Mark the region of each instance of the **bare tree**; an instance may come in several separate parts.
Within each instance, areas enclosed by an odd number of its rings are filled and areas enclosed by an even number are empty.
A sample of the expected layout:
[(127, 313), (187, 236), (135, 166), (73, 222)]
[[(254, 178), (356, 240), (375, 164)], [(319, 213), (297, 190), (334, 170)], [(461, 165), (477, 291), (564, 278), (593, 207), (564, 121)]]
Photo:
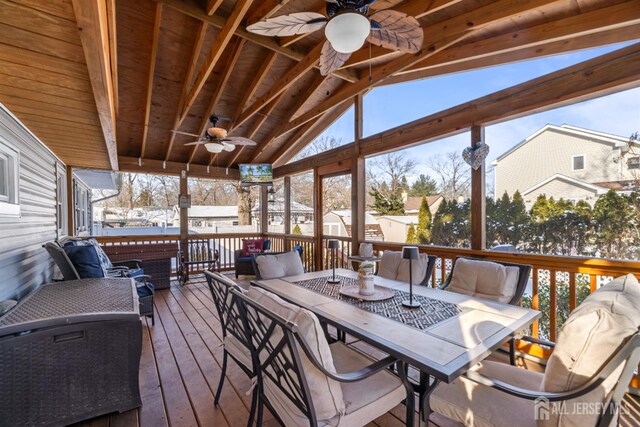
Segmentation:
[(417, 164), (415, 160), (408, 158), (406, 153), (398, 151), (376, 157), (371, 163), (371, 167), (369, 172), (369, 181), (379, 189), (381, 189), (383, 181), (387, 183), (387, 191), (391, 194), (397, 195), (399, 193), (406, 182), (406, 175), (410, 174), (414, 171)]
[(458, 196), (468, 197), (470, 188), (470, 167), (464, 161), (462, 157), (458, 152), (453, 151), (445, 154), (439, 154), (433, 157), (429, 162), (430, 167), (438, 177), (440, 181), (441, 191), (445, 198), (449, 200), (457, 200)]

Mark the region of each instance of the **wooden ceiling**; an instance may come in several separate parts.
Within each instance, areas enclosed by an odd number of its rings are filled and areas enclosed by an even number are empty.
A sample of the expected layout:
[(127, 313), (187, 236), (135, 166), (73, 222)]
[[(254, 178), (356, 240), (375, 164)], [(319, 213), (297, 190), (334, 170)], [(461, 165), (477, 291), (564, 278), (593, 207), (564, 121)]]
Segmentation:
[[(298, 11), (323, 11), (324, 0), (59, 0), (43, 2), (35, 0), (0, 0), (0, 99), (66, 163), (75, 166), (122, 169), (177, 170), (188, 164), (192, 169), (216, 175), (224, 168), (247, 162), (269, 162), (282, 166), (350, 107), (355, 96), (377, 86), (485, 67), (640, 38), (640, 0), (397, 0), (392, 8), (417, 17), (425, 32), (423, 48), (418, 54), (402, 54), (368, 46), (353, 54), (344, 68), (325, 78), (319, 74), (318, 61), (324, 37), (323, 31), (278, 40), (248, 33), (245, 26), (263, 18)], [(171, 133), (171, 128), (202, 135), (213, 112), (232, 120), (219, 123), (233, 136), (250, 137), (259, 145), (213, 156), (202, 147), (184, 146), (195, 138)]]

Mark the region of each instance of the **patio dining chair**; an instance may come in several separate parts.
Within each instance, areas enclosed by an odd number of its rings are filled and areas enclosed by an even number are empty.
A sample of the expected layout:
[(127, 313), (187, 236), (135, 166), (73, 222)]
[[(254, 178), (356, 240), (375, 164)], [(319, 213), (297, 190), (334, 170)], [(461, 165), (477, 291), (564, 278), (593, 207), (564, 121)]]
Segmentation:
[[(219, 383), (215, 394), (214, 405), (218, 406), (226, 375), (228, 357), (231, 357), (247, 376), (252, 379), (256, 376), (247, 338), (246, 323), (241, 316), (238, 306), (236, 296), (231, 293), (232, 288), (242, 293), (242, 290), (236, 283), (219, 273), (205, 270), (205, 276), (221, 323), (223, 338), (223, 360)], [(258, 387), (254, 386), (248, 426), (253, 424), (258, 396)]]
[(640, 286), (633, 274), (615, 279), (589, 296), (572, 312), (559, 333), (553, 352), (547, 363), (544, 374), (497, 362), (485, 361), (473, 368), (462, 377), (450, 383), (437, 385), (429, 398), (427, 412), (432, 411), (469, 426), (511, 427), (517, 419), (518, 426), (614, 426), (620, 411), (620, 406), (640, 359), (640, 313), (637, 308), (640, 304)]
[(409, 264), (409, 260), (402, 259), (402, 251), (384, 251), (379, 264), (377, 273), (380, 277), (407, 282), (408, 284), (410, 276), (409, 269), (411, 264), (413, 271), (414, 284), (417, 285), (427, 286), (431, 278), (433, 269), (438, 257), (428, 255), (424, 253), (420, 253), (418, 259)]
[[(246, 294), (235, 289), (231, 291), (239, 298), (240, 308), (248, 323), (248, 340), (254, 363), (257, 367), (259, 393), (257, 425), (261, 425), (263, 409), (265, 404), (284, 426), (362, 426), (385, 414), (400, 403), (406, 400), (407, 416), (407, 425), (413, 426), (414, 406), (413, 390), (406, 376), (406, 365), (390, 355), (379, 361), (374, 361), (340, 342), (329, 345), (325, 337), (318, 318), (310, 311), (286, 302), (274, 294), (253, 285)], [(388, 372), (387, 368), (398, 364), (399, 378)]]
[[(532, 269), (531, 265), (492, 261), (462, 257), (458, 257), (454, 262), (451, 272), (444, 282), (437, 288), (441, 289), (513, 305), (517, 305), (524, 294)], [(509, 340), (509, 352), (511, 365), (516, 365), (515, 350), (516, 337)]]

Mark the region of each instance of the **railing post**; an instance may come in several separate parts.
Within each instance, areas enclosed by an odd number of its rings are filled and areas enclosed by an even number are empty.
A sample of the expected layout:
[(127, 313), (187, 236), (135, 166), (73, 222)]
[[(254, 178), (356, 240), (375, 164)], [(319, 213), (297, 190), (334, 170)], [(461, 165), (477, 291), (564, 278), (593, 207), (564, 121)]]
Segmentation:
[(351, 183), (352, 187), (351, 194), (351, 239), (351, 251), (358, 251), (359, 245), (365, 238), (365, 197), (366, 193), (365, 170), (365, 159), (360, 156), (360, 143), (363, 133), (363, 94), (361, 93), (354, 98), (355, 114), (354, 124), (355, 148), (351, 169)]
[(314, 170), (314, 207), (315, 249), (314, 253), (315, 261), (315, 270), (318, 271), (322, 270), (323, 256), (323, 249), (322, 245), (323, 239), (323, 200), (322, 196), (323, 190), (322, 178), (316, 167)]
[[(484, 160), (478, 169), (471, 169), (471, 249), (480, 250), (486, 249), (486, 214), (485, 169), (485, 163)], [(484, 126), (475, 125), (471, 127), (471, 146), (474, 147), (479, 144), (484, 142)]]
[(268, 187), (264, 185), (260, 187), (260, 233), (264, 236), (268, 231)]
[(284, 251), (291, 251), (291, 241), (289, 237), (288, 237), (291, 233), (291, 177), (287, 175), (284, 179), (284, 232), (285, 236), (284, 241)]
[[(180, 210), (180, 248), (182, 257), (189, 262), (188, 235), (189, 226), (188, 221), (188, 208), (184, 204), (179, 204)], [(188, 175), (186, 170), (181, 170), (179, 181), (180, 197), (184, 196), (188, 196)], [(188, 280), (189, 268), (186, 268), (185, 275)]]

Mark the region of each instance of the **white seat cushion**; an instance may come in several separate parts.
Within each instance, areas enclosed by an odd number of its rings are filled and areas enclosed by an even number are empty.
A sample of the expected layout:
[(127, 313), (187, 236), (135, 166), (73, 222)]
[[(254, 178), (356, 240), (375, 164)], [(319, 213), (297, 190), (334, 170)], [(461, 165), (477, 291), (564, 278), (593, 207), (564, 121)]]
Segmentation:
[(491, 300), (504, 303), (508, 303), (515, 295), (519, 273), (519, 268), (510, 266), (504, 266), (498, 263), (486, 261), (462, 258), (458, 258), (455, 263), (450, 283), (446, 290), (467, 295)]
[[(518, 427), (536, 426), (533, 401), (518, 398), (463, 378), (459, 378), (450, 384), (440, 383), (430, 397), (430, 405), (432, 410), (469, 427)], [(519, 368), (499, 362), (486, 361), (477, 365), (472, 369), (482, 374), (505, 382), (512, 385), (532, 390), (538, 390), (543, 380), (543, 374)]]
[(304, 274), (304, 268), (298, 252), (296, 251), (293, 251), (275, 255), (262, 255), (256, 257), (256, 263), (262, 279), (270, 279), (279, 278)]
[[(247, 296), (283, 318), (296, 324), (300, 335), (316, 358), (326, 370), (336, 372), (330, 348), (318, 319), (312, 312), (295, 305), (288, 303), (274, 294), (258, 287), (250, 286)], [(339, 383), (329, 378), (312, 364), (300, 348), (299, 353), (315, 409), (318, 419), (329, 419), (345, 412), (345, 406), (342, 391)], [(268, 389), (271, 396), (270, 400), (274, 406), (278, 404), (286, 409), (286, 413), (296, 413), (302, 415), (298, 408), (284, 395), (280, 389), (265, 376), (265, 389)], [(283, 335), (277, 328), (272, 335), (271, 341), (274, 345), (278, 343)], [(265, 353), (260, 355), (262, 362), (269, 356)]]
[[(406, 392), (401, 382), (398, 378), (386, 371), (382, 371), (362, 381), (351, 383), (340, 383), (346, 406), (345, 414), (326, 419), (318, 419), (318, 426), (363, 426), (374, 420), (395, 407), (406, 398)], [(352, 372), (367, 366), (375, 361), (340, 342), (336, 342), (330, 346), (331, 351), (337, 373)], [(309, 426), (309, 420), (299, 412), (286, 411), (286, 407), (281, 406), (276, 408), (286, 426)], [(267, 387), (265, 393), (270, 402), (280, 402), (280, 399)]]
[(227, 335), (224, 340), (224, 347), (226, 351), (234, 357), (234, 358), (248, 369), (253, 371), (252, 362), (251, 357), (250, 350), (239, 341), (235, 336), (231, 335)]
[[(581, 305), (572, 312), (559, 333), (556, 346), (548, 362), (543, 383), (541, 389), (550, 392), (560, 392), (574, 389), (586, 383), (588, 379), (596, 373), (602, 365), (626, 339), (637, 332), (640, 325), (640, 286), (636, 278), (630, 274), (615, 279), (586, 298)], [(585, 396), (570, 401), (566, 404), (572, 406), (574, 402), (603, 404), (622, 373), (620, 366), (602, 385)], [(598, 414), (556, 415), (552, 413), (550, 421), (546, 425), (579, 426), (594, 425)]]
[(427, 272), (428, 260), (428, 254), (420, 253), (417, 259), (410, 261), (406, 259), (401, 259), (398, 268), (396, 276), (396, 280), (408, 283), (410, 279), (409, 268), (411, 264), (412, 280), (414, 285), (419, 284), (423, 281)]
[(378, 268), (378, 275), (385, 278), (395, 280), (397, 276), (398, 268), (402, 259), (402, 253), (398, 251), (384, 251)]

